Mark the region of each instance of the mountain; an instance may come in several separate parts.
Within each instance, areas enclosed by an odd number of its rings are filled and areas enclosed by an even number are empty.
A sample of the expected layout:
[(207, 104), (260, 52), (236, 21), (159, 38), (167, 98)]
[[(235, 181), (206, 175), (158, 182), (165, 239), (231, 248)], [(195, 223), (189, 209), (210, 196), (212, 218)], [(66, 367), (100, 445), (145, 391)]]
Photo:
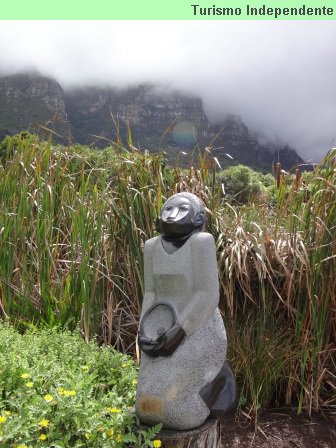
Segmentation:
[(47, 132), (45, 128), (54, 131), (53, 138), (64, 143), (73, 142), (103, 147), (120, 137), (127, 143), (130, 129), (133, 146), (152, 151), (166, 150), (168, 161), (173, 163), (181, 151), (189, 153), (197, 147), (203, 150), (207, 147), (218, 160), (222, 167), (233, 164), (242, 163), (255, 168), (269, 171), (273, 162), (280, 160), (284, 169), (288, 169), (303, 161), (295, 151), (287, 145), (261, 144), (257, 136), (248, 129), (239, 116), (229, 115), (219, 124), (210, 123), (204, 112), (202, 100), (196, 96), (147, 84), (120, 90), (109, 87), (85, 87), (67, 90), (54, 80), (35, 73), (10, 75), (0, 78), (0, 138), (25, 130)]
[(0, 78), (0, 140), (6, 135), (12, 135), (23, 130), (30, 130), (33, 132), (42, 126), (53, 130), (61, 135), (67, 135), (70, 130), (70, 126), (66, 119), (64, 96), (63, 88), (54, 80), (32, 73), (26, 74), (17, 74)]

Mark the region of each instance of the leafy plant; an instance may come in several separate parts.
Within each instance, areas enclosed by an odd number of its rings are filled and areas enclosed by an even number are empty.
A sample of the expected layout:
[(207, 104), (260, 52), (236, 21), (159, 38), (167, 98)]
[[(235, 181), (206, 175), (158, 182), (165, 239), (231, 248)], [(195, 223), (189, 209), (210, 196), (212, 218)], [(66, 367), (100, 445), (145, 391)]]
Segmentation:
[(258, 199), (263, 194), (267, 194), (266, 186), (268, 187), (274, 184), (274, 179), (270, 174), (266, 175), (259, 173), (244, 165), (237, 165), (226, 169), (218, 173), (218, 181), (223, 184), (226, 194), (235, 201), (241, 203), (246, 203), (250, 200), (251, 201)]
[(139, 437), (133, 432), (136, 420), (133, 410), (137, 372), (136, 366), (130, 358), (105, 346), (99, 348), (95, 342), (85, 343), (79, 334), (54, 330), (37, 331), (31, 330), (21, 335), (8, 325), (0, 325), (0, 444), (4, 447), (20, 446), (33, 447), (123, 447), (127, 446), (150, 447), (160, 426), (144, 431), (141, 443), (133, 444), (134, 437)]

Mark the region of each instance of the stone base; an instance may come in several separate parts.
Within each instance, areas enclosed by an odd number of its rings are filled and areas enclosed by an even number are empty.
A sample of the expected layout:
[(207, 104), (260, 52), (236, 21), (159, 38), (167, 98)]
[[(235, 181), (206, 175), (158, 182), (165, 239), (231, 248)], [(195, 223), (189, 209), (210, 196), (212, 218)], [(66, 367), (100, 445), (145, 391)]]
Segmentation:
[(208, 418), (204, 424), (199, 427), (192, 430), (180, 431), (166, 429), (162, 429), (156, 438), (162, 440), (162, 448), (221, 448), (221, 429), (220, 420), (215, 418)]

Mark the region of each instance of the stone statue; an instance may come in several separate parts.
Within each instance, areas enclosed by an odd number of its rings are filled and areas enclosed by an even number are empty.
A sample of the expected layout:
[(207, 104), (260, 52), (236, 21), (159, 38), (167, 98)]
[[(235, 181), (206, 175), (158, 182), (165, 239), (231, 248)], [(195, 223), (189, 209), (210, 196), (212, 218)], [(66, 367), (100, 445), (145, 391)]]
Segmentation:
[(236, 386), (234, 376), (226, 360), (227, 339), (223, 322), (217, 306), (219, 301), (219, 287), (214, 239), (211, 234), (204, 232), (206, 217), (204, 205), (198, 197), (190, 193), (183, 192), (174, 195), (167, 200), (157, 221), (157, 228), (163, 234), (146, 241), (144, 251), (145, 291), (138, 335), (139, 344), (142, 351), (136, 401), (136, 412), (141, 422), (147, 424), (156, 424), (161, 422), (165, 428), (184, 430), (195, 428), (203, 424), (208, 416), (220, 416), (232, 409), (236, 399)]

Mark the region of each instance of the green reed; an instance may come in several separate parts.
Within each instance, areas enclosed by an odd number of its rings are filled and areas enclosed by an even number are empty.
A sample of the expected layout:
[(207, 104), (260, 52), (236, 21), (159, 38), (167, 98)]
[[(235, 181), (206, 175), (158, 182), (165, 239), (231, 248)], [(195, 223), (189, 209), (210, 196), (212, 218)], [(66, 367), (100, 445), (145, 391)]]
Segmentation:
[(102, 341), (122, 350), (135, 354), (137, 328), (143, 293), (143, 266), (142, 255), (144, 242), (155, 235), (155, 219), (166, 197), (181, 190), (192, 191), (203, 199), (208, 210), (208, 227), (216, 241), (221, 292), (220, 307), (227, 327), (229, 342), (229, 356), (237, 376), (241, 393), (240, 406), (246, 407), (253, 414), (262, 406), (271, 404), (296, 406), (298, 410), (335, 409), (336, 272), (335, 263), (336, 218), (335, 151), (330, 152), (324, 162), (311, 173), (308, 181), (295, 182), (291, 176), (284, 174), (272, 201), (256, 197), (244, 206), (228, 202), (216, 175), (219, 166), (209, 152), (200, 155), (197, 166), (186, 169), (165, 167), (163, 156), (139, 152), (131, 143), (128, 151), (119, 143), (102, 151), (95, 151), (79, 146), (63, 147), (40, 141), (35, 137), (7, 140), (7, 155), (2, 154), (0, 193), (0, 315), (21, 328), (31, 325), (58, 326), (73, 328), (79, 325), (86, 340), (96, 335)]

